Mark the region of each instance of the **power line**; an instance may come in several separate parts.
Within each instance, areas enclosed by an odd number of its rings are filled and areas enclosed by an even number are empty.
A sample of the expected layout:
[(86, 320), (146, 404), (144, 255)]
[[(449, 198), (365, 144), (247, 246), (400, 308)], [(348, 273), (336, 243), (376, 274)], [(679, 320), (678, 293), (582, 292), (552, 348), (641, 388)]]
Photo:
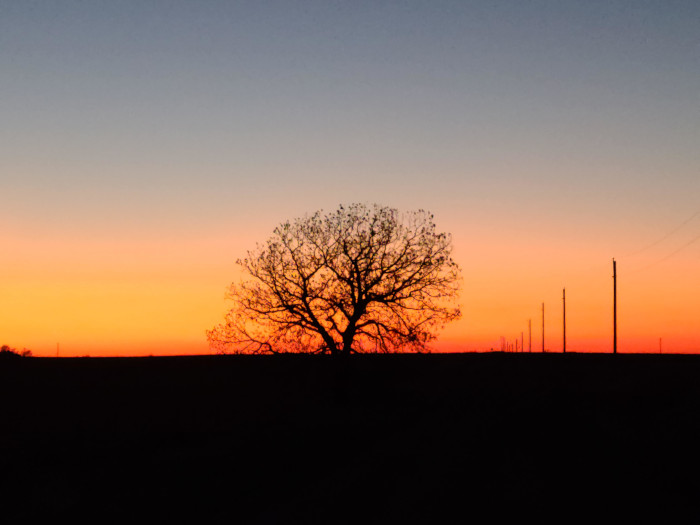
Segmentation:
[(687, 224), (700, 215), (700, 209), (691, 216), (665, 235), (655, 241), (632, 253), (625, 256), (625, 257), (632, 257), (644, 252), (653, 247), (659, 244), (667, 239), (677, 232)]
[(641, 268), (639, 268), (629, 273), (634, 274), (639, 273), (665, 261), (671, 258), (691, 245), (700, 240), (700, 235), (697, 235), (688, 242), (669, 254)]

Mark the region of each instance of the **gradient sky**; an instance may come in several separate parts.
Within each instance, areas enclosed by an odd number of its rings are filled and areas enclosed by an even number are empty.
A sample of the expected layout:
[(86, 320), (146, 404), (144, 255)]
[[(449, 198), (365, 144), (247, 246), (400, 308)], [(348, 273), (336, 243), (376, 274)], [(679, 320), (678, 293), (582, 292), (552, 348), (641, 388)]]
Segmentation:
[(661, 336), (665, 351), (700, 352), (700, 125), (700, 3), (696, 1), (452, 1), (398, 2), (50, 1), (13, 0), (0, 2), (0, 344), (30, 348), (38, 355), (68, 355), (146, 355), (209, 352), (203, 331), (223, 320), (225, 287), (239, 276), (235, 262), (283, 220), (357, 201), (433, 211), (439, 228), (453, 234), (456, 261), (464, 268), (463, 319), (444, 331), (437, 350), (482, 350), (499, 346), (501, 335), (514, 341), (533, 319), (533, 346), (540, 349), (540, 304), (547, 303), (547, 349), (561, 351), (561, 290), (567, 288), (568, 350), (610, 350), (612, 342), (612, 257), (618, 259), (619, 351), (658, 351)]

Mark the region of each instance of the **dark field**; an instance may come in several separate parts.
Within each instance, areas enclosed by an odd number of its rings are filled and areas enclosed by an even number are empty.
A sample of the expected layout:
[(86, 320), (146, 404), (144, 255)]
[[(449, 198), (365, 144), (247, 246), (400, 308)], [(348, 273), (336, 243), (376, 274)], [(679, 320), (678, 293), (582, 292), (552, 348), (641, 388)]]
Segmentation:
[(343, 362), (308, 356), (237, 357), (233, 356), (101, 359), (5, 359), (0, 362), (2, 405), (0, 483), (3, 523), (89, 520), (96, 523), (154, 522), (249, 523), (463, 523), (504, 518), (566, 521), (643, 518), (695, 522), (700, 518), (700, 356), (643, 355), (497, 354), (358, 356)]

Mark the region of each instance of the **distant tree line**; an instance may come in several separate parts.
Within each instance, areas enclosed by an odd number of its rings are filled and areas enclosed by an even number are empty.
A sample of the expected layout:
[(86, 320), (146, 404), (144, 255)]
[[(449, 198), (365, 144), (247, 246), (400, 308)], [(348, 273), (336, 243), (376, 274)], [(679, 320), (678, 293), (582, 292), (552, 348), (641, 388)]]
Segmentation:
[(13, 348), (8, 345), (2, 345), (0, 348), (0, 356), (7, 356), (28, 357), (32, 357), (32, 351), (25, 348), (18, 352), (15, 348)]

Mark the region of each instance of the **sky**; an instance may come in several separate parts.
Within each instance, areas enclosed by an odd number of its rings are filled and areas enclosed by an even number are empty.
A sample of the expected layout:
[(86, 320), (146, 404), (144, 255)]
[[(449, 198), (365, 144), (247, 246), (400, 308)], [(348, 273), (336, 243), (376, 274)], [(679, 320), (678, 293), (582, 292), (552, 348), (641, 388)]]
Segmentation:
[(283, 1), (5, 1), (0, 6), (0, 343), (47, 356), (209, 354), (205, 331), (224, 319), (226, 286), (241, 277), (235, 262), (285, 220), (355, 202), (376, 203), (404, 210), (426, 209), (434, 213), (438, 229), (452, 234), (455, 259), (463, 270), (462, 319), (443, 330), (435, 351), (483, 351), (523, 336), (528, 346), (528, 319), (532, 325), (533, 350), (541, 351), (541, 304), (545, 303), (545, 347), (549, 352), (562, 350), (562, 288), (567, 294), (567, 351), (610, 351), (612, 347), (612, 258), (618, 261), (618, 351), (663, 352), (700, 352), (700, 5), (696, 0), (632, 1)]

